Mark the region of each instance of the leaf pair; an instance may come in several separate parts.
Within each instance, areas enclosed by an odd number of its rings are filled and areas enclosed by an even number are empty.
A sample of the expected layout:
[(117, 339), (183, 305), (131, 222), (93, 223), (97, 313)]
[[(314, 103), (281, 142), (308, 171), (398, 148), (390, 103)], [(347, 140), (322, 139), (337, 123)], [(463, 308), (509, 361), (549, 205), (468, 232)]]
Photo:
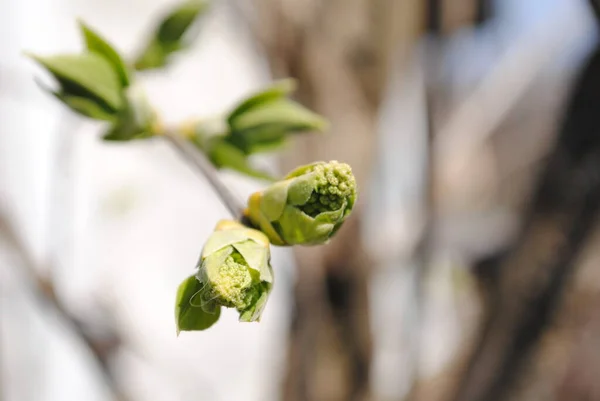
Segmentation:
[(57, 91), (46, 88), (75, 112), (97, 120), (113, 121), (117, 119), (120, 111), (124, 108), (126, 101), (124, 95), (126, 89), (130, 84), (130, 75), (126, 66), (118, 52), (105, 40), (81, 21), (80, 26), (85, 41), (86, 49), (85, 53), (74, 55), (61, 55), (44, 57), (33, 55), (29, 55), (49, 71), (60, 85)]
[(232, 110), (227, 117), (227, 123), (230, 130), (226, 140), (246, 154), (251, 154), (276, 149), (282, 145), (289, 134), (310, 131), (323, 131), (327, 126), (326, 119), (287, 98), (296, 88), (295, 80), (287, 79), (275, 83), (270, 87), (249, 97)]
[(295, 80), (287, 79), (276, 82), (271, 86), (248, 97), (227, 114), (224, 126), (219, 133), (204, 129), (203, 122), (198, 123), (196, 134), (192, 139), (209, 157), (214, 165), (220, 168), (229, 168), (250, 176), (273, 181), (273, 177), (266, 172), (256, 169), (249, 160), (249, 156), (253, 154), (275, 150), (283, 146), (290, 134), (309, 131), (323, 131), (327, 125), (325, 119), (288, 98), (296, 87)]

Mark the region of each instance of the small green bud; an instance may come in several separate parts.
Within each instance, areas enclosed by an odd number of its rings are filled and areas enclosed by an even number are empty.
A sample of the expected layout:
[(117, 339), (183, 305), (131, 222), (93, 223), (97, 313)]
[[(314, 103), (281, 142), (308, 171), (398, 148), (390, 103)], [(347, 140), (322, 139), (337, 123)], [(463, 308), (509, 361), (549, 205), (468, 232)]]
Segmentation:
[[(260, 232), (246, 227), (235, 221), (222, 220), (217, 226), (216, 230), (206, 243), (202, 253), (197, 279), (206, 285), (203, 292), (203, 297), (207, 302), (238, 309), (242, 321), (245, 312), (256, 309), (257, 302), (270, 291), (272, 282), (272, 269), (270, 265), (270, 255), (269, 242), (266, 236)], [(259, 319), (262, 308), (249, 316), (248, 321), (255, 321)]]
[(274, 245), (314, 245), (326, 243), (342, 224), (353, 208), (356, 198), (356, 182), (349, 165), (335, 161), (328, 162), (319, 162), (297, 168), (288, 174), (285, 180), (276, 183), (264, 190), (250, 195), (246, 215), (254, 225), (261, 229)]
[(259, 231), (245, 227), (238, 222), (223, 220), (217, 226), (214, 232), (204, 246), (194, 280), (188, 278), (180, 287), (176, 304), (176, 317), (179, 330), (205, 330), (217, 321), (214, 315), (220, 313), (220, 307), (236, 308), (240, 315), (240, 321), (248, 322), (259, 321), (272, 286), (273, 276), (270, 264), (270, 245), (267, 237)]

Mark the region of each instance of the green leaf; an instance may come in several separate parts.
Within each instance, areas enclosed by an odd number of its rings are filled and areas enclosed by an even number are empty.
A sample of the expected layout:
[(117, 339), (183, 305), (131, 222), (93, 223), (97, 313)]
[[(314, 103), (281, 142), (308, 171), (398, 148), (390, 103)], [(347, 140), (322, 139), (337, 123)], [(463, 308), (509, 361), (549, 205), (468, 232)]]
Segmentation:
[(84, 97), (70, 96), (64, 96), (58, 93), (55, 93), (56, 96), (74, 111), (82, 115), (93, 119), (107, 121), (114, 121), (116, 117), (115, 113), (109, 110), (104, 109), (102, 106)]
[(234, 108), (229, 114), (227, 120), (230, 124), (234, 120), (240, 115), (253, 108), (265, 103), (279, 99), (292, 93), (296, 88), (296, 81), (293, 79), (285, 79), (274, 83), (272, 86), (249, 97)]
[(151, 133), (136, 126), (128, 123), (118, 123), (118, 122), (113, 125), (106, 131), (102, 137), (103, 140), (108, 141), (113, 141), (117, 142), (122, 141), (128, 141), (136, 139), (141, 139), (153, 137)]
[(268, 153), (281, 150), (289, 143), (287, 139), (284, 134), (280, 134), (269, 139), (265, 141), (252, 141), (243, 145), (243, 151), (249, 155), (261, 153)]
[(122, 58), (115, 48), (102, 37), (83, 22), (83, 21), (79, 21), (80, 28), (84, 37), (87, 49), (92, 52), (96, 52), (108, 60), (119, 77), (122, 87), (127, 87), (130, 82), (128, 70)]
[(195, 21), (198, 16), (206, 11), (209, 5), (207, 1), (201, 0), (189, 0), (180, 4), (177, 8), (173, 9), (169, 15), (165, 17), (159, 27), (156, 35), (159, 41), (163, 43), (174, 43), (180, 41)]
[(65, 96), (73, 96), (84, 97), (97, 102), (103, 102), (108, 107), (114, 110), (119, 110), (123, 105), (122, 89), (119, 78), (108, 61), (96, 53), (87, 53), (79, 55), (63, 55), (44, 57), (32, 55), (30, 56), (48, 70), (57, 80), (61, 86), (61, 94)]
[(193, 38), (191, 34), (191, 29), (198, 17), (204, 13), (208, 8), (209, 3), (204, 0), (189, 0), (182, 3), (165, 15), (141, 53), (137, 58), (134, 64), (137, 70), (142, 70), (158, 68), (166, 65), (170, 55), (176, 52), (187, 48)]
[(243, 153), (247, 155), (264, 152), (268, 152), (280, 149), (286, 142), (287, 140), (285, 131), (271, 125), (267, 125), (262, 127), (258, 127), (242, 134), (238, 133), (231, 133), (225, 137), (226, 141), (242, 151)]
[(223, 138), (213, 138), (208, 151), (208, 155), (214, 165), (219, 168), (230, 168), (244, 174), (249, 176), (266, 180), (273, 181), (274, 179), (271, 175), (265, 172), (255, 169), (249, 162), (247, 155), (237, 148), (224, 140)]
[(78, 114), (94, 119), (106, 121), (114, 121), (117, 115), (116, 111), (103, 107), (103, 105), (95, 102), (94, 101), (84, 97), (74, 96), (68, 96), (58, 92), (54, 91), (38, 80), (34, 79), (40, 88), (45, 91), (54, 95), (58, 99)]
[(180, 284), (177, 292), (176, 301), (175, 314), (177, 330), (177, 335), (182, 331), (189, 331), (204, 330), (210, 327), (217, 322), (220, 316), (220, 307), (216, 308), (213, 314), (205, 312), (200, 306), (193, 306), (192, 299), (201, 291), (203, 287), (202, 283), (197, 280), (195, 276), (190, 276)]
[(167, 53), (164, 48), (159, 42), (155, 41), (150, 41), (147, 46), (143, 53), (137, 58), (134, 65), (135, 69), (140, 71), (142, 70), (153, 69), (161, 67), (167, 65)]
[(238, 135), (243, 136), (245, 141), (250, 147), (254, 143), (261, 143), (269, 140), (292, 132), (309, 131), (321, 131), (326, 128), (327, 122), (320, 116), (297, 103), (287, 99), (280, 99), (249, 110), (230, 121), (230, 126), (233, 136)]

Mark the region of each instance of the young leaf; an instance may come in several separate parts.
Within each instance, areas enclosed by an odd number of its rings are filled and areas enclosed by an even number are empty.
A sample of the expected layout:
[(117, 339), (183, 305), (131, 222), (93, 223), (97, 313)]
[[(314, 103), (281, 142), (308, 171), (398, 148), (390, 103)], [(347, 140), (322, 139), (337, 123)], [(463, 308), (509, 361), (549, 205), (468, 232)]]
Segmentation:
[(207, 1), (201, 0), (189, 0), (177, 6), (163, 21), (159, 27), (156, 35), (159, 41), (163, 43), (174, 43), (180, 41), (195, 21), (197, 17), (207, 9), (208, 5)]
[(111, 64), (119, 77), (122, 87), (128, 87), (130, 80), (127, 68), (122, 58), (115, 48), (97, 33), (94, 31), (82, 21), (79, 21), (80, 28), (84, 37), (87, 49), (92, 52), (95, 52), (106, 58)]
[(284, 79), (274, 83), (271, 87), (270, 87), (251, 96), (243, 101), (230, 112), (227, 120), (230, 124), (235, 118), (249, 110), (260, 105), (286, 96), (293, 92), (296, 88), (296, 81), (293, 79)]
[(285, 99), (280, 99), (251, 109), (237, 116), (229, 121), (233, 135), (244, 135), (247, 142), (265, 142), (262, 138), (266, 135), (277, 136), (277, 134), (285, 134), (296, 131), (303, 131), (322, 130), (328, 125), (324, 118), (295, 102)]
[(237, 133), (229, 134), (226, 138), (227, 141), (247, 155), (259, 153), (265, 153), (275, 151), (280, 149), (287, 143), (286, 132), (272, 125), (266, 125), (241, 134)]
[(79, 55), (63, 55), (44, 57), (32, 55), (30, 56), (48, 70), (61, 85), (61, 94), (67, 96), (75, 96), (84, 97), (94, 101), (104, 102), (109, 107), (114, 110), (120, 109), (123, 104), (122, 89), (119, 79), (109, 62), (103, 57), (95, 53), (88, 53)]
[(155, 40), (151, 40), (148, 44), (143, 52), (137, 59), (134, 64), (135, 69), (139, 71), (150, 69), (153, 69), (165, 66), (167, 63), (167, 57), (168, 53), (162, 44)]
[(188, 47), (191, 40), (190, 29), (194, 24), (198, 17), (206, 11), (208, 7), (208, 2), (204, 0), (188, 0), (178, 6), (165, 16), (158, 26), (141, 53), (137, 58), (134, 65), (137, 70), (142, 70), (158, 68), (166, 65), (171, 54), (184, 49)]
[(116, 111), (106, 107), (101, 103), (97, 102), (85, 97), (70, 95), (63, 95), (65, 94), (53, 90), (38, 80), (34, 78), (34, 80), (42, 90), (52, 94), (59, 100), (65, 104), (74, 111), (79, 114), (93, 119), (105, 121), (113, 121), (117, 118), (117, 113)]
[(110, 127), (104, 134), (102, 139), (106, 141), (127, 141), (137, 139), (141, 139), (148, 138), (152, 136), (152, 134), (146, 130), (135, 125), (130, 120), (128, 121), (118, 122)]
[(74, 111), (82, 115), (93, 119), (107, 121), (114, 121), (116, 117), (116, 113), (103, 108), (98, 104), (86, 98), (74, 96), (64, 96), (59, 93), (55, 93), (56, 96)]
[(214, 313), (209, 313), (203, 310), (201, 306), (193, 302), (196, 297), (200, 299), (199, 294), (203, 287), (202, 283), (198, 281), (196, 277), (192, 275), (182, 282), (178, 289), (176, 299), (175, 314), (177, 330), (177, 335), (182, 331), (191, 331), (204, 330), (210, 327), (217, 322), (220, 316), (220, 308), (218, 305)]

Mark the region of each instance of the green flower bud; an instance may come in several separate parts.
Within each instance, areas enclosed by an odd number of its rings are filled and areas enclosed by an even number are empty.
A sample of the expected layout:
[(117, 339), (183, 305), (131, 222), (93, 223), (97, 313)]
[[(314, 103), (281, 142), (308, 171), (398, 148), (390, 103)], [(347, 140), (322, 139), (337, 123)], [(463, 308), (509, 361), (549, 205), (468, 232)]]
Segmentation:
[(353, 208), (356, 198), (356, 182), (349, 165), (335, 161), (328, 162), (319, 162), (297, 168), (288, 174), (285, 180), (276, 183), (264, 190), (250, 196), (245, 216), (266, 234), (271, 242), (276, 245), (314, 245), (326, 243), (340, 227)]
[(217, 226), (214, 232), (205, 244), (201, 255), (195, 280), (189, 278), (181, 284), (176, 304), (176, 317), (179, 330), (202, 330), (208, 328), (217, 321), (221, 306), (236, 309), (240, 314), (240, 321), (249, 322), (259, 320), (271, 290), (273, 279), (272, 269), (270, 265), (270, 245), (267, 237), (259, 231), (245, 227), (238, 222), (223, 220)]

